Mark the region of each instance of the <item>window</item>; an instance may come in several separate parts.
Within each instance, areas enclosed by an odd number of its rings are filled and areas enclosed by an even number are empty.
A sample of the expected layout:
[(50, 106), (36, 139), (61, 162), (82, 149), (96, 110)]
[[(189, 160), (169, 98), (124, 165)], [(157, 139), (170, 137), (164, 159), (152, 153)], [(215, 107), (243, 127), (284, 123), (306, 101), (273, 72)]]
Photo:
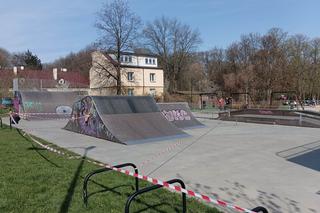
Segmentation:
[(156, 96), (156, 89), (152, 88), (151, 88), (149, 93), (151, 97), (152, 95), (153, 97)]
[(150, 82), (155, 82), (155, 73), (150, 73)]
[(133, 74), (135, 73), (131, 72), (129, 72), (128, 71), (127, 76), (128, 81), (133, 81)]
[(129, 88), (127, 92), (128, 94), (128, 96), (133, 96), (134, 94), (134, 89), (133, 88)]
[(121, 62), (128, 63), (132, 63), (132, 56), (121, 56), (120, 59)]
[(157, 61), (153, 58), (145, 58), (145, 64), (155, 64), (156, 62)]

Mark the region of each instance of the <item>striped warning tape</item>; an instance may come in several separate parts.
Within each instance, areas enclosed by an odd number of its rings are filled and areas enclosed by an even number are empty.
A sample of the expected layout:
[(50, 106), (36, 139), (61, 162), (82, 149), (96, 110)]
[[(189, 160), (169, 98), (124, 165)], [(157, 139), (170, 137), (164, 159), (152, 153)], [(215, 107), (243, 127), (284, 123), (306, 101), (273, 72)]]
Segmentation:
[[(157, 158), (161, 157), (162, 155), (170, 152), (181, 145), (183, 141), (181, 140), (179, 140), (179, 141), (169, 146), (158, 153), (152, 156), (151, 158), (144, 161), (140, 164), (141, 171), (147, 164), (149, 164), (150, 163)], [(222, 122), (221, 120), (215, 127), (209, 129), (204, 135), (205, 135), (210, 132), (214, 129), (218, 127)], [(199, 138), (196, 139), (196, 140), (191, 143), (197, 142)], [(203, 135), (200, 136), (200, 137), (201, 138)]]
[(148, 164), (155, 160), (155, 159), (160, 157), (164, 154), (168, 153), (176, 148), (182, 144), (182, 140), (179, 140), (179, 141), (169, 146), (165, 149), (158, 153), (154, 155), (150, 158), (145, 161), (143, 161), (140, 165), (141, 169), (142, 169)]
[(70, 120), (70, 118), (68, 117), (55, 118), (49, 117), (37, 116), (31, 115), (27, 115), (29, 116), (19, 116), (22, 118), (27, 120), (31, 118), (31, 119), (38, 120)]
[[(17, 113), (21, 118), (26, 119), (30, 118), (38, 120), (75, 120), (88, 117), (89, 116), (70, 117), (72, 115), (68, 114), (63, 114), (51, 113), (45, 114), (38, 113), (40, 114), (34, 113)], [(61, 116), (59, 117), (51, 117), (48, 115), (56, 116)], [(48, 116), (41, 116), (43, 115), (47, 115)]]
[(100, 165), (113, 170), (116, 171), (120, 172), (124, 174), (144, 180), (149, 182), (153, 184), (161, 185), (165, 187), (173, 190), (179, 192), (184, 193), (190, 196), (190, 197), (194, 197), (199, 198), (203, 200), (217, 205), (222, 207), (231, 209), (235, 211), (249, 213), (256, 213), (256, 212), (231, 204), (221, 200), (214, 199), (208, 196), (200, 194), (190, 190), (184, 189), (179, 186), (176, 186), (160, 180), (146, 176), (142, 175), (126, 170), (120, 168), (116, 168), (109, 165), (105, 165), (101, 164)]
[(18, 114), (23, 114), (30, 115), (28, 114), (37, 115), (69, 115), (72, 113), (43, 113), (39, 112), (41, 113), (37, 112), (39, 113), (27, 112), (29, 113), (20, 113)]
[[(150, 182), (150, 183), (160, 185), (165, 187), (166, 188), (171, 189), (177, 192), (185, 193), (191, 197), (195, 197), (210, 203), (212, 203), (218, 206), (234, 210), (234, 211), (248, 213), (257, 213), (253, 211), (221, 200), (215, 199), (203, 194), (197, 193), (191, 190), (184, 189), (179, 186), (174, 185), (148, 176), (137, 174), (128, 170), (123, 169), (114, 167), (110, 165), (90, 160), (87, 159), (86, 161), (102, 167), (104, 167), (118, 172)], [(53, 148), (43, 144), (37, 140), (33, 138), (29, 133), (23, 132), (27, 135), (36, 143), (42, 147), (52, 152), (65, 156), (69, 156), (69, 160), (71, 158), (81, 158), (83, 157), (77, 156), (72, 156)], [(17, 125), (17, 124), (11, 114), (10, 113), (10, 117), (13, 122)]]

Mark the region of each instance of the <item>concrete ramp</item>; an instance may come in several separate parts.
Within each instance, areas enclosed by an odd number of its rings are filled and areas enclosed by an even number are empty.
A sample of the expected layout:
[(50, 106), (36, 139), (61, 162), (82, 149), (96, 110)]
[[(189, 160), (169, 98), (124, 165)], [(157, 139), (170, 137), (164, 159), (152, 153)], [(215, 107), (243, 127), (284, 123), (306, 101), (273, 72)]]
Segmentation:
[(197, 120), (193, 115), (189, 107), (187, 102), (174, 102), (170, 103), (159, 103), (157, 104), (161, 112), (165, 117), (165, 118), (179, 128), (185, 129), (190, 128), (195, 128), (204, 127), (204, 125)]
[(267, 124), (272, 124), (292, 126), (320, 128), (320, 113), (313, 113), (306, 111), (285, 110), (263, 109), (246, 109), (244, 110), (240, 110), (228, 112), (224, 112), (219, 114), (219, 119), (224, 120), (242, 122), (254, 123)]
[(71, 114), (72, 110), (72, 106), (75, 101), (79, 99), (78, 92), (58, 92), (36, 91), (21, 91), (18, 93), (19, 105), (19, 112), (23, 118), (28, 119), (48, 119), (65, 118), (69, 118)]
[(189, 135), (180, 130), (164, 118), (152, 97), (146, 96), (87, 96), (80, 100), (73, 105), (72, 117), (64, 129), (76, 132), (128, 145), (175, 138), (184, 137)]

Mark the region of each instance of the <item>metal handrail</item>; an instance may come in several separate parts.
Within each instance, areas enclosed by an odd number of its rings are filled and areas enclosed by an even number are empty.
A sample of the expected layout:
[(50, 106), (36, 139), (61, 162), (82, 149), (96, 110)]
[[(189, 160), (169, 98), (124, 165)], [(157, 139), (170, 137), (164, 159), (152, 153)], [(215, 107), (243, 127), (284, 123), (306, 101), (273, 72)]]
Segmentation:
[[(152, 185), (154, 186), (147, 187), (142, 189), (138, 191), (137, 191), (131, 195), (130, 196), (127, 200), (125, 207), (125, 213), (129, 213), (131, 203), (134, 199), (137, 196), (144, 193), (154, 190), (164, 187), (163, 185)], [(182, 180), (178, 179), (173, 179), (165, 182), (169, 184), (175, 183), (179, 183), (184, 190), (186, 188), (184, 183)], [(182, 193), (182, 212), (185, 213), (186, 213), (186, 194), (184, 193)]]
[[(88, 195), (87, 188), (89, 179), (93, 176), (100, 173), (104, 172), (113, 171), (111, 168), (104, 168), (96, 170), (95, 170), (86, 175), (85, 180), (84, 178), (83, 191), (83, 200), (85, 205), (87, 206), (88, 200)], [(120, 168), (130, 166), (134, 168), (135, 175), (136, 174), (138, 174), (138, 170), (136, 165), (132, 163), (126, 163), (118, 165), (112, 167), (116, 168)], [(139, 189), (139, 180), (137, 176), (135, 179), (135, 186), (137, 192)]]
[(259, 207), (256, 207), (250, 211), (258, 212), (256, 213), (260, 212), (264, 213), (268, 213), (267, 209), (261, 206), (257, 206)]

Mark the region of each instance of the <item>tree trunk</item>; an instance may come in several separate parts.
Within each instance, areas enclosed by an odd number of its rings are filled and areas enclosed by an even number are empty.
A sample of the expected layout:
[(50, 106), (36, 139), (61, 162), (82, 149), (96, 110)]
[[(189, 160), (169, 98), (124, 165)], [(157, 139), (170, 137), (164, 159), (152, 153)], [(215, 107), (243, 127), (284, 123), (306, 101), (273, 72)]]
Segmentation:
[(116, 68), (117, 70), (117, 80), (116, 78), (117, 86), (116, 84), (117, 91), (117, 95), (121, 95), (121, 65), (120, 56), (121, 52), (120, 49), (120, 45), (118, 42), (117, 57), (117, 63), (118, 63)]
[(117, 65), (117, 80), (116, 78), (117, 86), (116, 84), (117, 91), (117, 95), (121, 95), (121, 69), (120, 65)]

